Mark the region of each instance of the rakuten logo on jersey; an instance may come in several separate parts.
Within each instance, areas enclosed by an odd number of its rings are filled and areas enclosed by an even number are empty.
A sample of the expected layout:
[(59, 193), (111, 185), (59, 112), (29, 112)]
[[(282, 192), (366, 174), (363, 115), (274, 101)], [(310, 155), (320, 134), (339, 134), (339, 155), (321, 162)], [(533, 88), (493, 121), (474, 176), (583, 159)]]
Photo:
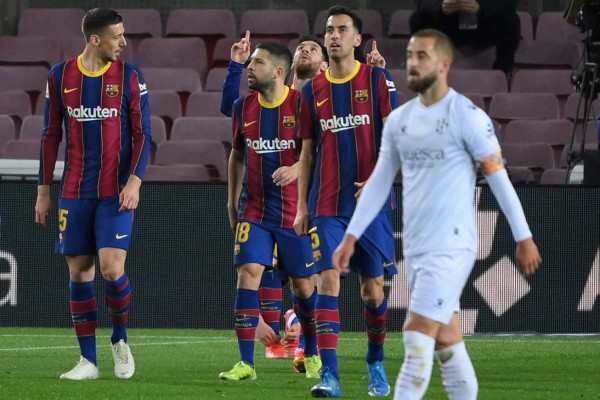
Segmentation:
[(293, 139), (285, 140), (281, 140), (277, 138), (272, 140), (268, 140), (261, 138), (257, 140), (252, 140), (246, 137), (246, 144), (248, 148), (253, 149), (256, 153), (260, 154), (277, 152), (281, 152), (290, 149), (296, 149), (296, 143)]
[(328, 130), (334, 133), (355, 128), (364, 125), (370, 125), (370, 116), (366, 114), (360, 115), (355, 115), (349, 114), (343, 117), (338, 117), (334, 115), (333, 118), (324, 120), (325, 119), (320, 120), (321, 127), (324, 132)]
[(99, 106), (94, 108), (90, 108), (81, 106), (77, 108), (67, 107), (67, 112), (69, 116), (75, 118), (76, 120), (81, 122), (86, 121), (103, 120), (109, 118), (118, 116), (118, 110), (115, 108), (103, 108)]

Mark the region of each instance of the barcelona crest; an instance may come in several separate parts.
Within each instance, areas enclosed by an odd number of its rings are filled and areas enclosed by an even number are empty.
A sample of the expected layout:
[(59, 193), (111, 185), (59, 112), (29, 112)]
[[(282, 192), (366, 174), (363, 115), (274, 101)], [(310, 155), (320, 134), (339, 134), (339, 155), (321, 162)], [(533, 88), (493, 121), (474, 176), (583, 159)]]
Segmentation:
[(287, 128), (293, 128), (295, 125), (296, 121), (296, 117), (295, 115), (291, 115), (289, 116), (283, 116), (283, 126)]
[(367, 88), (362, 90), (355, 90), (355, 94), (354, 97), (357, 102), (362, 103), (366, 102), (368, 99), (369, 97)]
[(119, 85), (113, 84), (107, 84), (106, 87), (106, 94), (111, 97), (116, 97), (119, 93)]
[(313, 260), (316, 262), (320, 261), (322, 256), (321, 252), (320, 250), (317, 250), (313, 251)]

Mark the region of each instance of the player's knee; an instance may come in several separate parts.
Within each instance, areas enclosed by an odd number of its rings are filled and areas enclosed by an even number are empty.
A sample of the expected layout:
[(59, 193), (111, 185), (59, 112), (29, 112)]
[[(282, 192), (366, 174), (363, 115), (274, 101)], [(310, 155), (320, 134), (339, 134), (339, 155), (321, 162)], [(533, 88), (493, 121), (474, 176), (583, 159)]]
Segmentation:
[(462, 342), (463, 338), (460, 332), (455, 332), (451, 330), (444, 329), (440, 329), (436, 337), (436, 343), (435, 350), (441, 350), (453, 345)]

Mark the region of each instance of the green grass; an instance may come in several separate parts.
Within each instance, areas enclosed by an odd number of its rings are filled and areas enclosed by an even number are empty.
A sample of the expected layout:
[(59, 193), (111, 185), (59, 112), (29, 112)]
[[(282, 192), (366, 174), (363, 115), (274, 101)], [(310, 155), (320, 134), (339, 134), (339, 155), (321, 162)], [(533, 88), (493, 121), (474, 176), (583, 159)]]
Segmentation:
[[(253, 382), (222, 382), (217, 377), (219, 372), (230, 369), (238, 359), (237, 345), (233, 331), (202, 330), (168, 330), (130, 329), (129, 339), (137, 366), (136, 374), (130, 381), (117, 381), (112, 371), (112, 359), (108, 345), (110, 332), (104, 328), (98, 332), (100, 380), (84, 382), (59, 381), (58, 376), (72, 367), (78, 359), (77, 343), (72, 329), (20, 328), (0, 328), (0, 399), (9, 399), (261, 399), (265, 400), (310, 398), (309, 389), (316, 381), (306, 379), (304, 375), (292, 373), (290, 360), (268, 360), (264, 358), (264, 348), (257, 343), (256, 362), (258, 380)], [(479, 378), (480, 399), (600, 399), (600, 341), (596, 338), (475, 336), (467, 339), (467, 345)], [(365, 347), (365, 335), (358, 333), (343, 333), (339, 345), (341, 385), (344, 398), (357, 399), (368, 399), (364, 357)], [(389, 333), (386, 347), (386, 367), (391, 385), (395, 381), (403, 356), (401, 333)], [(436, 367), (425, 399), (446, 399)]]

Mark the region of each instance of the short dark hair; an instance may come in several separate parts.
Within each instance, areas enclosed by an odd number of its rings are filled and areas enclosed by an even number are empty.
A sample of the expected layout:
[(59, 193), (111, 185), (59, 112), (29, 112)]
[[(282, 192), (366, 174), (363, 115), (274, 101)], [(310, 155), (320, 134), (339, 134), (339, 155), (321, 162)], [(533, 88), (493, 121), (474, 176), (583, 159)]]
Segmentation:
[(304, 36), (300, 36), (298, 40), (298, 44), (300, 44), (307, 41), (311, 41), (317, 43), (321, 49), (323, 61), (327, 62), (328, 60), (328, 55), (327, 50), (326, 48), (318, 37), (311, 35), (302, 35)]
[(286, 76), (289, 71), (290, 71), (293, 60), (292, 54), (288, 47), (278, 42), (265, 42), (259, 43), (256, 47), (256, 49), (261, 49), (265, 50), (269, 52), (271, 57), (273, 57), (281, 61), (284, 67), (285, 72)]
[(122, 17), (115, 10), (104, 8), (95, 8), (87, 11), (82, 21), (82, 31), (87, 42), (89, 42), (90, 36), (93, 34), (99, 34), (106, 28), (112, 25), (115, 25), (123, 22)]
[(338, 5), (334, 5), (329, 8), (327, 15), (328, 18), (335, 15), (346, 15), (350, 17), (353, 21), (353, 25), (360, 35), (362, 32), (362, 19), (353, 11), (347, 7)]

